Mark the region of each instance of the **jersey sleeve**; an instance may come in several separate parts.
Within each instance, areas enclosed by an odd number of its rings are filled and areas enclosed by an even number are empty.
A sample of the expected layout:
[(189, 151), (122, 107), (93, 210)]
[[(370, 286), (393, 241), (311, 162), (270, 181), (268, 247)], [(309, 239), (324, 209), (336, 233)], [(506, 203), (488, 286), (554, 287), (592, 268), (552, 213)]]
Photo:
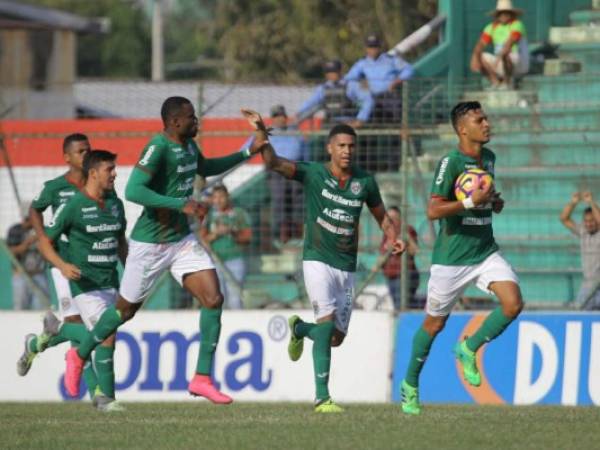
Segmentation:
[(120, 199), (118, 199), (119, 209), (121, 216), (121, 226), (122, 224), (121, 233), (119, 233), (123, 236), (126, 234), (127, 222), (124, 205), (123, 201)]
[(64, 203), (57, 208), (53, 216), (45, 228), (45, 231), (49, 239), (53, 241), (60, 237), (61, 234), (68, 234), (74, 215), (72, 211), (72, 201), (68, 201), (67, 203)]
[(311, 169), (311, 166), (315, 163), (298, 161), (295, 164), (295, 171), (292, 179), (301, 183), (305, 183), (308, 178), (309, 173)]
[(31, 207), (36, 210), (42, 212), (49, 206), (52, 204), (53, 196), (52, 190), (46, 182), (41, 192), (36, 196), (32, 202)]
[(523, 23), (519, 20), (515, 20), (510, 26), (510, 33), (511, 37), (515, 39), (517, 41), (521, 39), (525, 34), (525, 28)]
[(489, 23), (484, 29), (481, 35), (480, 39), (487, 45), (491, 44), (493, 39), (492, 38), (492, 32), (493, 24)]
[(147, 173), (153, 174), (157, 172), (160, 165), (163, 161), (164, 156), (165, 152), (165, 147), (158, 143), (153, 143), (151, 142), (143, 151), (139, 160), (135, 167), (135, 168)]
[(441, 159), (436, 168), (431, 190), (431, 196), (435, 196), (450, 199), (452, 196), (452, 192), (457, 174), (452, 160), (450, 156), (446, 156)]
[(374, 176), (370, 176), (367, 187), (367, 192), (366, 203), (369, 208), (373, 208), (378, 206), (382, 204), (382, 200), (380, 192), (378, 185)]

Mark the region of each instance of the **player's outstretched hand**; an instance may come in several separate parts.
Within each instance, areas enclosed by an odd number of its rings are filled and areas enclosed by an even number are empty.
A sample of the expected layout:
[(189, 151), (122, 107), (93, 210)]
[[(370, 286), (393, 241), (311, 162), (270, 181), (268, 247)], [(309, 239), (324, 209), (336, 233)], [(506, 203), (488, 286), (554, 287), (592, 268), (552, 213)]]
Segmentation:
[(392, 254), (395, 255), (402, 254), (406, 249), (406, 245), (404, 241), (400, 239), (397, 239), (397, 240), (393, 242), (391, 247), (392, 251)]
[(576, 192), (572, 194), (571, 199), (571, 203), (575, 205), (579, 203), (580, 202), (582, 198), (581, 199), (581, 194), (578, 192)]
[(503, 210), (505, 202), (504, 203), (504, 199), (501, 198), (501, 193), (499, 192), (494, 192), (492, 200), (492, 208), (493, 212), (498, 214), (499, 213)]
[(194, 200), (190, 199), (184, 205), (181, 211), (185, 214), (189, 216), (196, 216), (198, 212), (199, 207), (199, 203)]
[(471, 195), (473, 202), (476, 206), (489, 203), (493, 200), (494, 192), (492, 184), (486, 184), (481, 187), (477, 179), (474, 183), (474, 189)]
[(78, 267), (74, 265), (69, 263), (65, 263), (60, 269), (61, 272), (64, 277), (70, 280), (79, 280), (81, 276), (81, 272), (79, 268)]
[(240, 110), (242, 114), (247, 120), (252, 127), (255, 132), (255, 137), (251, 145), (250, 150), (251, 154), (258, 153), (262, 147), (268, 143), (268, 136), (270, 131), (265, 125), (262, 118), (259, 113), (253, 110), (244, 108)]

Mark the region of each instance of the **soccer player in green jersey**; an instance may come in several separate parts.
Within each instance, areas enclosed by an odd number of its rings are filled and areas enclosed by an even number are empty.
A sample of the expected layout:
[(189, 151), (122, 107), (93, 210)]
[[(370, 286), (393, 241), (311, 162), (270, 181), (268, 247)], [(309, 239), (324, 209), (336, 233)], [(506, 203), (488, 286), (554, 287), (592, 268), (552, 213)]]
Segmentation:
[(191, 198), (195, 175), (210, 176), (225, 172), (255, 154), (264, 143), (257, 139), (250, 148), (222, 158), (204, 158), (193, 138), (197, 134), (198, 122), (192, 103), (183, 97), (169, 97), (160, 108), (165, 131), (153, 137), (144, 150), (128, 181), (125, 194), (128, 200), (145, 207), (135, 225), (130, 238), (130, 249), (122, 279), (117, 303), (106, 310), (84, 342), (68, 352), (66, 360), (65, 387), (71, 395), (78, 395), (82, 365), (97, 344), (115, 332), (120, 325), (133, 317), (163, 271), (170, 270), (175, 279), (202, 304), (200, 318), (201, 342), (196, 372), (188, 387), (192, 395), (203, 396), (215, 403), (228, 404), (233, 400), (215, 388), (210, 377), (214, 355), (220, 335), (223, 298), (212, 260), (190, 231), (188, 217), (203, 214), (203, 208)]
[(467, 169), (480, 168), (494, 176), (495, 153), (483, 146), (490, 141), (490, 123), (479, 102), (464, 102), (456, 105), (451, 113), (451, 120), (459, 140), (458, 147), (442, 158), (438, 164), (433, 181), (427, 215), (430, 220), (440, 220), (440, 230), (434, 245), (427, 298), (425, 320), (413, 338), (412, 351), (406, 375), (401, 385), (402, 409), (407, 414), (419, 414), (421, 410), (418, 394), (419, 376), (436, 335), (442, 330), (454, 305), (467, 286), (473, 282), (484, 292), (496, 294), (501, 305), (490, 313), (480, 327), (474, 334), (455, 346), (455, 356), (462, 367), (465, 380), (472, 386), (480, 386), (481, 378), (476, 361), (476, 353), (481, 346), (499, 336), (524, 308), (518, 278), (511, 267), (501, 255), (494, 239), (492, 227), (492, 212), (500, 213), (505, 205), (499, 194), (495, 192), (491, 185), (476, 187), (471, 196), (462, 201), (457, 201), (454, 192), (455, 179)]
[[(68, 263), (61, 267), (53, 267), (49, 270), (57, 297), (60, 314), (63, 320), (61, 327), (56, 318), (50, 311), (44, 318), (44, 328), (45, 332), (38, 336), (32, 333), (25, 336), (25, 349), (17, 363), (17, 373), (22, 376), (27, 374), (35, 357), (47, 348), (52, 347), (69, 340), (74, 344), (80, 342), (87, 333), (78, 309), (73, 301), (67, 275), (73, 271), (73, 267)], [(44, 221), (42, 213), (50, 206), (53, 215), (58, 208), (80, 191), (84, 185), (83, 164), (84, 157), (91, 147), (86, 135), (79, 133), (73, 133), (64, 138), (62, 147), (64, 159), (68, 166), (68, 171), (60, 176), (46, 182), (41, 192), (32, 202), (29, 214), (34, 228), (39, 239), (47, 239), (44, 229)], [(87, 363), (84, 372), (84, 378), (88, 387), (91, 397), (93, 397), (97, 382), (93, 364)], [(67, 255), (68, 243), (64, 236), (56, 242), (59, 255), (64, 259)]]
[[(55, 267), (60, 268), (69, 280), (74, 302), (87, 328), (91, 330), (102, 314), (107, 308), (115, 303), (118, 285), (117, 263), (119, 259), (124, 262), (127, 252), (127, 243), (125, 239), (126, 222), (123, 203), (114, 193), (114, 182), (116, 175), (115, 154), (104, 150), (94, 150), (86, 153), (83, 163), (83, 170), (86, 181), (85, 186), (67, 202), (58, 207), (46, 230), (47, 239), (40, 240), (40, 253)], [(115, 396), (114, 381), (114, 360), (115, 334), (113, 333), (101, 341), (94, 354), (94, 364), (97, 371), (98, 383), (93, 403), (99, 410), (110, 411), (121, 409), (114, 401)], [(51, 243), (64, 234), (68, 237), (69, 246), (64, 260)]]
[(294, 162), (277, 156), (270, 144), (263, 147), (261, 151), (267, 168), (285, 177), (302, 183), (305, 197), (305, 228), (303, 258), (303, 272), (307, 293), (313, 307), (316, 323), (305, 322), (295, 315), (289, 318), (291, 338), (288, 348), (290, 359), (295, 362), (301, 357), (304, 337), (313, 340), (313, 360), (316, 389), (315, 411), (326, 413), (344, 411), (331, 399), (328, 387), (331, 359), (331, 348), (341, 345), (347, 333), (353, 305), (354, 287), (354, 273), (356, 269), (360, 214), (365, 203), (393, 246), (393, 252), (397, 254), (404, 251), (405, 243), (397, 238), (395, 228), (387, 214), (374, 176), (354, 165), (352, 159), (356, 144), (356, 132), (350, 125), (341, 124), (333, 127), (329, 132), (327, 150), (331, 157), (328, 163)]

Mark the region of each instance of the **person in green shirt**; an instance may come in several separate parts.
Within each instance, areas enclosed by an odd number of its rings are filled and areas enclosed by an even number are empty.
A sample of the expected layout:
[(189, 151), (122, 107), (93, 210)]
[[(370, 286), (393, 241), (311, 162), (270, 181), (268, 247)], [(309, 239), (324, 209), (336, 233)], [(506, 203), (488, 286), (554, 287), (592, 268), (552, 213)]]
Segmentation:
[(418, 394), (419, 375), (435, 338), (443, 328), (454, 305), (468, 285), (474, 282), (483, 292), (496, 294), (501, 305), (493, 310), (474, 334), (455, 346), (455, 356), (462, 367), (465, 380), (470, 384), (477, 387), (481, 384), (481, 376), (476, 364), (477, 351), (484, 344), (498, 337), (518, 315), (524, 306), (517, 275), (501, 255), (493, 235), (492, 224), (492, 212), (501, 213), (505, 203), (490, 183), (484, 186), (476, 185), (471, 195), (462, 201), (457, 200), (454, 194), (454, 185), (457, 178), (467, 169), (480, 168), (494, 176), (495, 154), (484, 146), (490, 139), (490, 123), (479, 102), (463, 102), (456, 105), (451, 112), (451, 120), (459, 140), (458, 146), (441, 159), (435, 172), (427, 212), (428, 220), (440, 220), (440, 229), (434, 245), (427, 296), (425, 321), (415, 334), (406, 375), (401, 385), (402, 409), (407, 414), (419, 414), (421, 410)]
[(213, 187), (211, 198), (212, 206), (200, 230), (200, 235), (203, 241), (210, 246), (224, 267), (234, 279), (237, 285), (218, 269), (217, 270), (221, 283), (221, 287), (226, 303), (230, 309), (239, 309), (243, 307), (240, 293), (242, 288), (246, 273), (245, 248), (251, 241), (252, 235), (248, 213), (242, 208), (232, 206), (228, 190), (223, 184)]
[[(522, 14), (522, 10), (513, 7), (511, 0), (499, 0), (496, 9), (489, 13), (494, 16), (494, 21), (485, 27), (478, 42), (473, 51), (470, 65), (473, 72), (480, 73), (488, 79), (493, 87), (511, 87), (514, 76), (526, 74), (529, 69), (529, 53), (526, 30), (523, 23), (518, 17)], [(483, 51), (490, 43), (495, 48), (492, 54)]]
[[(67, 201), (58, 207), (51, 221), (47, 224), (45, 236), (40, 242), (40, 251), (47, 261), (60, 270), (68, 278), (73, 300), (87, 329), (91, 330), (101, 316), (116, 300), (118, 285), (117, 260), (124, 262), (127, 254), (127, 243), (125, 238), (126, 222), (123, 204), (114, 192), (114, 181), (116, 177), (116, 155), (105, 150), (94, 150), (86, 153), (83, 163), (83, 171), (86, 181), (84, 187)], [(101, 340), (94, 353), (94, 365), (97, 371), (97, 387), (93, 401), (97, 408), (104, 411), (114, 411), (123, 409), (115, 401), (114, 353), (115, 343), (115, 332)], [(67, 236), (69, 243), (66, 255), (61, 256), (54, 248), (53, 242), (60, 238), (63, 234)]]
[(351, 126), (339, 123), (331, 129), (328, 136), (327, 150), (331, 157), (328, 163), (294, 162), (278, 156), (271, 145), (265, 145), (261, 150), (267, 168), (289, 179), (295, 180), (303, 185), (305, 198), (305, 225), (303, 259), (303, 271), (306, 290), (313, 307), (316, 323), (305, 322), (295, 315), (289, 318), (290, 333), (289, 356), (292, 361), (297, 361), (302, 355), (304, 337), (313, 340), (313, 361), (316, 390), (315, 411), (321, 413), (338, 413), (344, 410), (331, 399), (328, 387), (331, 359), (331, 348), (341, 345), (347, 333), (353, 305), (354, 289), (354, 274), (356, 270), (360, 215), (365, 202), (369, 210), (388, 238), (395, 254), (403, 252), (405, 248), (404, 242), (398, 239), (395, 228), (387, 214), (374, 176), (356, 166), (353, 161), (357, 135)]
[[(199, 355), (195, 374), (187, 388), (192, 395), (205, 397), (214, 403), (227, 404), (232, 402), (231, 398), (217, 390), (210, 377), (214, 356), (220, 335), (223, 298), (214, 266), (210, 257), (190, 230), (188, 217), (203, 217), (206, 211), (199, 203), (192, 199), (194, 179), (197, 174), (206, 177), (220, 174), (234, 167), (259, 151), (264, 142), (256, 138), (249, 148), (222, 158), (204, 158), (194, 140), (199, 127), (193, 104), (184, 97), (169, 97), (163, 103), (160, 111), (165, 131), (153, 137), (144, 149), (128, 180), (125, 192), (126, 199), (144, 207), (131, 232), (128, 255), (116, 304), (104, 312), (89, 335), (80, 345), (69, 350), (66, 357), (65, 388), (73, 397), (78, 394), (83, 364), (98, 343), (114, 333), (121, 324), (133, 318), (159, 277), (168, 269), (181, 285), (200, 301), (202, 307), (199, 323), (201, 334)], [(257, 118), (249, 117), (252, 123)]]
[[(44, 329), (52, 330), (59, 326), (58, 334), (50, 336), (49, 332), (38, 335), (31, 333), (25, 336), (25, 348), (17, 363), (17, 371), (20, 376), (24, 376), (28, 373), (35, 358), (38, 354), (48, 348), (56, 346), (63, 342), (68, 341), (75, 345), (85, 336), (86, 330), (79, 312), (72, 297), (69, 280), (58, 267), (51, 267), (49, 272), (58, 302), (58, 308), (63, 322), (60, 326), (56, 317), (50, 312), (45, 316)], [(42, 213), (49, 208), (53, 215), (60, 206), (64, 204), (83, 188), (85, 181), (83, 171), (83, 161), (85, 156), (91, 149), (88, 137), (80, 133), (73, 133), (66, 136), (63, 141), (62, 148), (63, 157), (68, 167), (67, 172), (55, 178), (45, 182), (42, 191), (34, 198), (29, 210), (29, 215), (34, 229), (39, 239), (47, 239), (44, 228), (44, 219)], [(93, 399), (97, 383), (97, 379), (93, 365), (89, 361), (85, 367), (83, 375), (91, 398)], [(64, 235), (55, 241), (59, 255), (64, 259), (68, 251), (68, 243)]]

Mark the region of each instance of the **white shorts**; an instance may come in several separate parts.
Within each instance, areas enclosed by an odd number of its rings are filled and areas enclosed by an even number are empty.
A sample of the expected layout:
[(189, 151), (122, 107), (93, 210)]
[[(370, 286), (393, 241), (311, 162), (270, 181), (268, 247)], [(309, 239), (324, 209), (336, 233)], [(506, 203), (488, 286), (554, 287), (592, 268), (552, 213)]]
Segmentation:
[(193, 234), (191, 234), (178, 242), (159, 244), (146, 243), (130, 240), (129, 245), (129, 250), (120, 287), (120, 295), (130, 303), (140, 303), (147, 297), (151, 289), (163, 272), (168, 269), (179, 284), (183, 286), (183, 277), (188, 274), (204, 270), (215, 269), (214, 263), (206, 251), (199, 243)]
[[(513, 71), (515, 75), (520, 75), (528, 73), (529, 68), (523, 60), (518, 53), (512, 52), (508, 55), (514, 67)], [(484, 61), (495, 68), (495, 73), (500, 77), (504, 77), (504, 64), (500, 63), (497, 64), (499, 57), (491, 53), (485, 52), (482, 55), (483, 62)]]
[(91, 330), (95, 325), (104, 311), (113, 304), (115, 304), (117, 293), (116, 289), (102, 289), (83, 293), (78, 295), (73, 299), (79, 311), (83, 321), (87, 328)]
[(58, 303), (59, 311), (62, 318), (79, 315), (81, 315), (74, 301), (73, 300), (68, 279), (64, 277), (58, 268), (52, 267), (50, 270), (50, 275), (52, 279)]
[(303, 268), (304, 280), (307, 293), (313, 307), (315, 318), (316, 320), (335, 313), (335, 327), (346, 335), (348, 331), (349, 323), (352, 312), (354, 292), (354, 273), (340, 270), (318, 261), (303, 261)]
[(431, 266), (427, 297), (426, 312), (432, 316), (445, 316), (449, 315), (454, 305), (471, 282), (475, 282), (477, 287), (488, 294), (493, 293), (489, 290), (489, 286), (492, 282), (511, 281), (518, 284), (519, 280), (510, 264), (503, 258), (498, 251), (489, 256), (482, 262), (476, 265), (460, 266), (439, 265), (435, 264)]

